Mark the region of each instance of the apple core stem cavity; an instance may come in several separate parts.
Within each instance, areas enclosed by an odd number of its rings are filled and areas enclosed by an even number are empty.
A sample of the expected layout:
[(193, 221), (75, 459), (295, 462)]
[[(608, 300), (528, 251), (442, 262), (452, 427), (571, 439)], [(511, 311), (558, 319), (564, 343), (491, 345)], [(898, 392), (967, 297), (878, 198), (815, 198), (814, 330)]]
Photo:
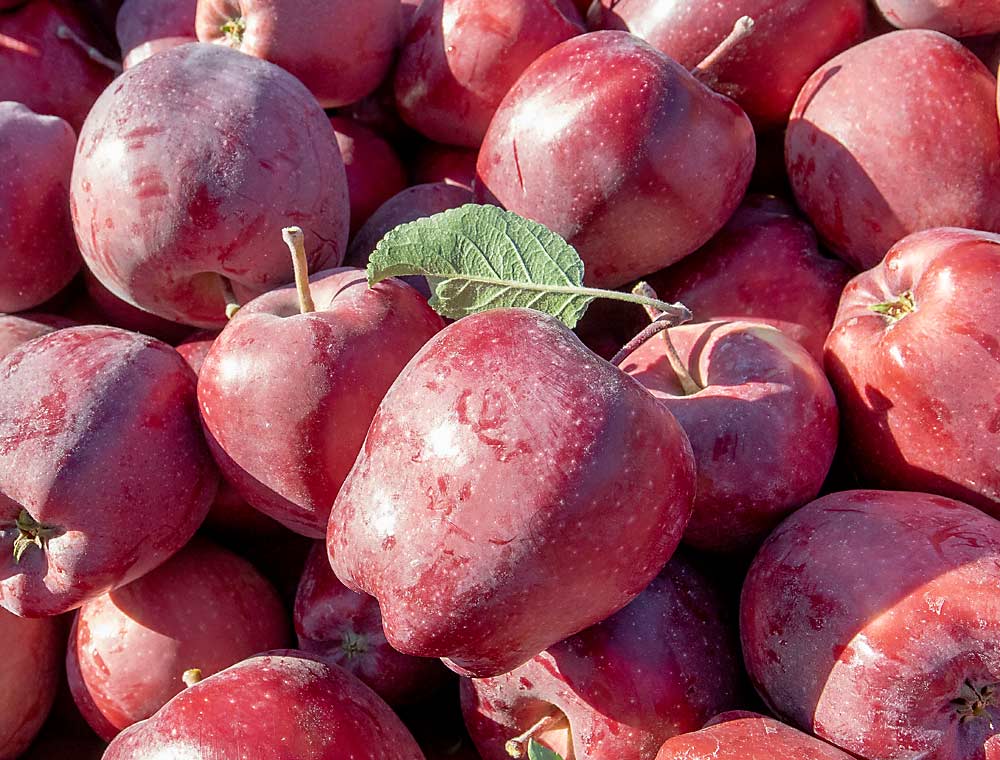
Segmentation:
[(916, 307), (913, 295), (911, 291), (904, 291), (897, 299), (872, 305), (871, 310), (887, 317), (893, 323), (916, 310)]
[(310, 290), (307, 258), (304, 246), (304, 234), (300, 227), (287, 227), (282, 230), (282, 238), (288, 247), (291, 254), (296, 286), (298, 292), (300, 311), (303, 314), (316, 311)]

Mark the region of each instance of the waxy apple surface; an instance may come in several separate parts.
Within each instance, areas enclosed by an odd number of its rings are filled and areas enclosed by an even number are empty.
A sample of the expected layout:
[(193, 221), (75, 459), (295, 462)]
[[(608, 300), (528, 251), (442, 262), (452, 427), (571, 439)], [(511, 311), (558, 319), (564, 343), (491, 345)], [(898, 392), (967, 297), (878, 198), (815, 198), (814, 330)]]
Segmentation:
[(58, 316), (31, 312), (25, 312), (18, 314), (0, 314), (0, 360), (17, 347), (26, 342), (64, 327), (73, 326), (77, 323), (72, 320)]
[(21, 755), (41, 728), (52, 706), (60, 676), (60, 665), (64, 642), (64, 631), (60, 620), (54, 618), (24, 619), (0, 608), (0, 645), (4, 653), (0, 669), (0, 760), (13, 760)]
[(355, 233), (381, 205), (406, 187), (407, 183), (404, 169), (391, 145), (370, 129), (347, 117), (335, 116), (330, 119), (341, 156), (344, 162), (350, 202), (351, 233)]
[(128, 57), (134, 49), (149, 43), (168, 38), (186, 37), (196, 42), (195, 19), (197, 0), (125, 0), (116, 16), (115, 29), (116, 35), (123, 57)]
[(911, 492), (849, 491), (828, 495), (799, 510), (778, 527), (758, 553), (745, 582), (741, 603), (741, 632), (745, 662), (755, 686), (775, 714), (860, 757), (876, 760), (984, 760), (1000, 753), (1000, 587), (1000, 523), (968, 505), (947, 498)]
[(1000, 12), (994, 0), (874, 0), (876, 6), (890, 23), (899, 28), (914, 29), (930, 29), (939, 31), (954, 37), (966, 37), (1000, 32)]
[(331, 512), (327, 542), (334, 572), (349, 587), (378, 597), (387, 639), (396, 649), (412, 655), (449, 657), (452, 669), (481, 678), (507, 672), (549, 646), (611, 615), (638, 595), (670, 559), (688, 519), (694, 492), (694, 464), (687, 438), (670, 413), (637, 382), (586, 349), (572, 333), (552, 317), (525, 309), (499, 309), (463, 318), (434, 337), (408, 364), (380, 405), (361, 452)]

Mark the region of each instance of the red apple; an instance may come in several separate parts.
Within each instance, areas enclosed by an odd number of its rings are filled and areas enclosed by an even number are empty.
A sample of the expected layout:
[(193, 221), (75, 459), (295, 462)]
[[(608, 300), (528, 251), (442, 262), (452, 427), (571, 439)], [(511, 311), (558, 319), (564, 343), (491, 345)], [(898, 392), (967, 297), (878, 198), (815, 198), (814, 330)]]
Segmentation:
[(299, 647), (341, 667), (356, 676), (390, 704), (411, 704), (430, 696), (444, 684), (448, 673), (437, 659), (414, 657), (400, 653), (388, 644), (382, 628), (382, 617), (376, 600), (371, 596), (349, 590), (337, 580), (330, 566), (325, 547), (321, 542), (317, 542), (310, 552), (299, 584), (294, 607), (294, 620)]
[(75, 321), (59, 316), (30, 312), (26, 312), (19, 314), (0, 314), (0, 360), (20, 345), (33, 339), (52, 332), (58, 329), (75, 325)]
[(115, 27), (116, 35), (123, 56), (127, 57), (138, 47), (161, 39), (183, 37), (196, 39), (195, 16), (197, 0), (125, 0), (117, 14)]
[(377, 695), (345, 671), (304, 652), (285, 650), (249, 658), (183, 691), (149, 719), (124, 730), (110, 745), (102, 760), (148, 760), (152, 758), (229, 758), (236, 752), (270, 760), (329, 760), (333, 758), (357, 760), (424, 760), (416, 742), (394, 713)]
[(913, 29), (930, 29), (939, 31), (954, 37), (966, 37), (1000, 32), (1000, 13), (994, 0), (875, 0), (875, 5), (889, 22), (898, 28)]
[(599, 287), (616, 287), (683, 258), (708, 240), (734, 212), (748, 184), (755, 153), (752, 127), (742, 110), (730, 100), (709, 90), (679, 65), (638, 38), (624, 32), (606, 31), (587, 34), (560, 44), (534, 61), (504, 98), (484, 140), (478, 159), (477, 196), (544, 224), (575, 246), (586, 264), (586, 282)]
[(254, 654), (287, 645), (289, 633), (285, 610), (274, 588), (245, 560), (202, 539), (197, 538), (163, 564), (133, 582), (86, 602), (77, 613), (66, 659), (70, 685), (81, 712), (97, 733), (108, 742), (121, 730), (153, 714), (185, 687), (186, 679), (210, 676)]
[(333, 127), (338, 147), (344, 162), (350, 201), (351, 233), (355, 233), (382, 204), (406, 187), (406, 176), (402, 165), (391, 145), (371, 130), (348, 117), (336, 116), (329, 119)]
[(100, 97), (82, 130), (73, 171), (71, 200), (77, 237), (88, 266), (102, 283), (118, 297), (166, 319), (214, 329), (225, 325), (225, 281), (229, 282), (242, 302), (292, 279), (292, 267), (280, 241), (280, 229), (292, 223), (304, 228), (310, 268), (339, 264), (346, 246), (349, 218), (346, 178), (329, 121), (304, 86), (279, 67), (217, 45), (188, 44), (159, 54), (126, 73)]
[(160, 38), (142, 43), (133, 48), (124, 59), (123, 67), (126, 71), (157, 53), (197, 41), (197, 38), (185, 36)]
[(476, 171), (477, 151), (439, 144), (424, 140), (417, 148), (410, 160), (409, 168), (411, 181), (415, 184), (424, 184), (442, 182), (472, 189)]
[(55, 697), (60, 676), (60, 666), (65, 636), (61, 621), (55, 618), (24, 619), (0, 608), (0, 645), (4, 653), (0, 669), (0, 759), (9, 760), (19, 757), (27, 748), (45, 721)]
[(927, 491), (961, 499), (1000, 518), (1000, 363), (1000, 316), (990, 294), (1000, 292), (1000, 235), (957, 229), (937, 229), (911, 235), (892, 248), (882, 263), (852, 280), (846, 289), (826, 349), (826, 368), (844, 416), (844, 447), (865, 483), (894, 489)]
[(869, 40), (832, 59), (813, 74), (798, 97), (786, 133), (786, 163), (796, 199), (831, 249), (859, 270), (876, 266), (891, 246), (907, 234), (932, 227), (953, 226), (1000, 231), (1000, 125), (997, 118), (997, 80), (965, 46), (937, 32), (916, 30), (889, 33)]
[(1000, 706), (997, 701), (1000, 678), (1000, 523), (969, 506), (946, 498), (916, 493), (877, 491), (849, 491), (829, 495), (797, 511), (774, 532), (755, 558), (742, 591), (741, 628), (745, 661), (754, 684), (775, 714), (861, 757), (882, 760), (991, 760), (1000, 750)]
[(175, 344), (192, 334), (193, 330), (190, 326), (165, 319), (135, 306), (121, 299), (105, 287), (90, 271), (85, 269), (82, 274), (87, 296), (100, 313), (98, 319), (100, 323), (151, 336), (168, 343)]
[(822, 361), (823, 345), (833, 323), (842, 290), (851, 276), (850, 269), (840, 261), (820, 253), (814, 230), (786, 203), (776, 197), (753, 195), (748, 197), (719, 233), (704, 247), (682, 261), (648, 278), (649, 283), (663, 300), (681, 302), (692, 311), (696, 321), (750, 319), (775, 326), (800, 343), (818, 360)]
[(483, 760), (508, 760), (507, 743), (512, 740), (522, 750), (530, 735), (568, 760), (647, 760), (668, 737), (699, 729), (711, 715), (736, 706), (743, 679), (735, 621), (729, 621), (721, 593), (685, 560), (675, 555), (660, 575), (626, 607), (608, 619), (557, 644), (511, 672), (494, 678), (462, 680), (463, 708), (470, 733)]
[(0, 515), (6, 527), (0, 564), (0, 606), (27, 617), (59, 614), (144, 575), (181, 548), (202, 522), (214, 495), (218, 477), (199, 429), (193, 373), (174, 349), (154, 339), (110, 327), (67, 327), (14, 349), (0, 364)]
[(336, 501), (330, 519), (327, 543), (334, 572), (350, 588), (378, 597), (389, 644), (409, 655), (449, 657), (452, 669), (481, 678), (507, 672), (554, 643), (613, 614), (640, 593), (672, 555), (689, 516), (694, 491), (694, 467), (688, 440), (670, 413), (636, 382), (586, 349), (572, 333), (552, 317), (524, 309), (499, 309), (463, 318), (439, 333), (412, 359), (380, 405), (361, 452)]
[(400, 0), (365, 0), (361, 4), (350, 0), (197, 0), (196, 31), (200, 41), (217, 43), (272, 62), (292, 73), (305, 84), (324, 108), (339, 106), (357, 101), (374, 90), (388, 72), (399, 40), (401, 11)]
[[(20, 311), (37, 306), (56, 294), (69, 283), (81, 265), (69, 211), (69, 190), (76, 136), (69, 124), (59, 117), (38, 115), (21, 103), (0, 102), (0, 206), (0, 312)], [(0, 36), (3, 19), (0, 15)]]
[(397, 108), (404, 121), (425, 136), (439, 142), (475, 148), (479, 146), (502, 99), (528, 65), (550, 48), (585, 31), (583, 22), (571, 0), (423, 0), (414, 14), (411, 27), (403, 43), (394, 76), (394, 84)]

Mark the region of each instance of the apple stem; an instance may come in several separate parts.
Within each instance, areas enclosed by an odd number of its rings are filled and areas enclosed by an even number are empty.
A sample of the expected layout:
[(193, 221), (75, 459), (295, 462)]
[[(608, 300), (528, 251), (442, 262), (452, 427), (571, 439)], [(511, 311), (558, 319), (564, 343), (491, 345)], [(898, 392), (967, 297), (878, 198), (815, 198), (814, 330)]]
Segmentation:
[(35, 546), (43, 551), (47, 548), (48, 539), (62, 532), (55, 526), (46, 525), (38, 521), (29, 514), (27, 510), (22, 508), (15, 521), (15, 526), (18, 532), (13, 545), (13, 554), (15, 563), (19, 564), (23, 554), (31, 546)]
[(747, 37), (751, 34), (755, 23), (750, 16), (742, 16), (736, 21), (732, 30), (720, 44), (713, 50), (696, 66), (691, 70), (691, 74), (708, 86), (715, 89), (719, 79), (718, 75), (714, 68), (727, 56)]
[(523, 733), (505, 742), (505, 750), (510, 757), (518, 759), (526, 756), (529, 742), (545, 730), (556, 728), (566, 720), (565, 714), (555, 708), (553, 711), (545, 715)]
[(308, 272), (308, 264), (304, 244), (304, 235), (301, 228), (294, 226), (282, 229), (282, 236), (291, 253), (296, 286), (298, 294), (300, 310), (302, 314), (314, 312), (315, 308), (311, 295)]
[(892, 301), (888, 301), (876, 304), (869, 307), (871, 310), (888, 318), (893, 323), (916, 310), (916, 305), (911, 291), (906, 291)]
[(231, 281), (226, 277), (220, 275), (221, 284), (223, 297), (226, 305), (225, 312), (227, 319), (232, 319), (239, 310), (241, 306), (234, 293)]
[(190, 687), (198, 683), (202, 680), (203, 676), (201, 669), (197, 668), (192, 668), (184, 671), (182, 675), (182, 680), (186, 687)]
[(124, 68), (116, 61), (106, 56), (93, 46), (88, 43), (69, 27), (65, 24), (60, 24), (55, 31), (59, 39), (68, 40), (83, 50), (88, 57), (95, 62), (107, 68), (116, 74), (121, 74)]

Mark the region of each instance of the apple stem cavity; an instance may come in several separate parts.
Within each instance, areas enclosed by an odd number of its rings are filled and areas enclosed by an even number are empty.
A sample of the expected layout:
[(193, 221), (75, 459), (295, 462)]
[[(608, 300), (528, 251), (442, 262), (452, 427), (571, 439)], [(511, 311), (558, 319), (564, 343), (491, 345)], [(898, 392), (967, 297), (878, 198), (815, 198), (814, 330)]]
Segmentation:
[(295, 226), (283, 228), (282, 237), (289, 249), (292, 259), (296, 287), (299, 299), (300, 313), (304, 314), (316, 311), (310, 290), (307, 258), (304, 246), (304, 235), (301, 228)]
[(203, 676), (201, 669), (197, 668), (191, 668), (184, 671), (182, 675), (182, 681), (186, 687), (190, 687), (198, 683), (202, 680)]
[(343, 632), (341, 646), (347, 660), (351, 660), (355, 657), (365, 654), (368, 650), (367, 638), (362, 634), (358, 634), (352, 631), (348, 630)]
[(700, 81), (713, 89), (717, 89), (719, 78), (715, 68), (722, 61), (752, 33), (755, 23), (750, 16), (742, 16), (736, 21), (732, 30), (703, 60), (692, 69), (690, 73)]
[(78, 47), (93, 61), (107, 68), (116, 74), (121, 74), (124, 68), (116, 61), (106, 56), (93, 46), (88, 43), (69, 27), (65, 24), (60, 24), (56, 30), (56, 34), (60, 39), (69, 41)]
[(890, 322), (894, 323), (916, 310), (916, 305), (911, 291), (904, 291), (897, 299), (876, 304), (869, 307), (871, 310), (888, 318)]
[(529, 743), (544, 731), (556, 728), (566, 722), (566, 715), (556, 708), (551, 712), (545, 715), (523, 733), (505, 742), (505, 750), (510, 757), (518, 759), (526, 757)]
[(246, 29), (246, 20), (242, 17), (237, 17), (233, 18), (229, 18), (220, 26), (220, 30), (225, 37), (226, 44), (231, 47), (238, 48), (242, 44)]
[(220, 275), (222, 293), (225, 303), (225, 314), (228, 319), (232, 319), (239, 310), (241, 306), (234, 293), (231, 281), (226, 277)]
[(14, 541), (13, 552), (15, 563), (19, 563), (24, 552), (31, 546), (35, 546), (44, 552), (49, 539), (60, 532), (59, 528), (41, 523), (33, 518), (23, 507), (15, 520), (15, 526), (18, 530), (18, 534)]

